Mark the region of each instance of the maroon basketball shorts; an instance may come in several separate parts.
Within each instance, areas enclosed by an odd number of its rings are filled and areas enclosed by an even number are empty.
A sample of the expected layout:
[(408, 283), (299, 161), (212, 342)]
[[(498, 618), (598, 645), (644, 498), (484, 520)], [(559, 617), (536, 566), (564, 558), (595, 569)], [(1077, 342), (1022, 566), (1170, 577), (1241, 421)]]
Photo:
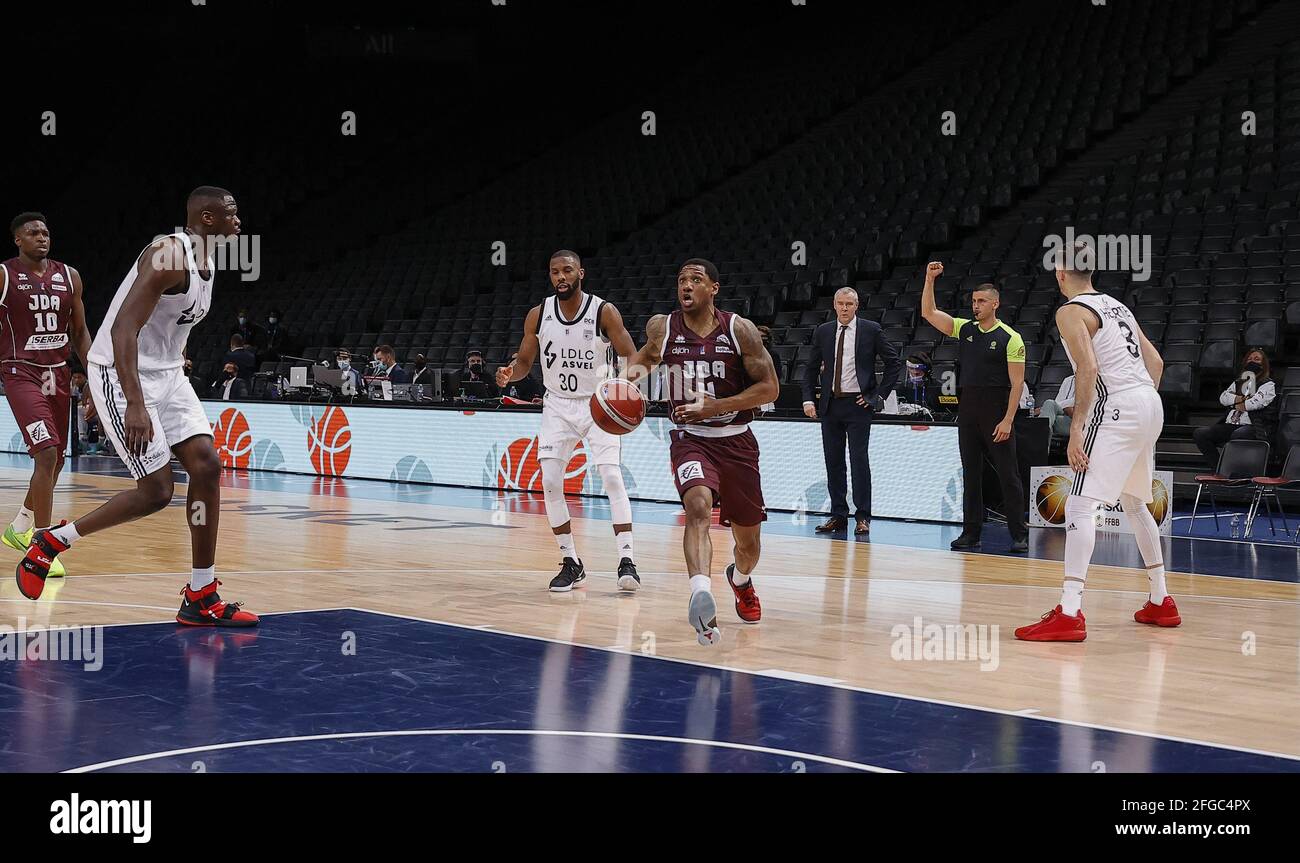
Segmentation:
[(70, 418), (71, 391), (70, 386), (71, 373), (67, 366), (49, 368), (5, 360), (0, 370), (9, 402), (16, 421), (22, 432), (29, 454), (51, 447), (57, 447), (56, 452), (62, 453), (66, 447)]
[(756, 525), (767, 519), (761, 485), (758, 444), (752, 430), (724, 437), (707, 437), (676, 429), (670, 433), (670, 459), (679, 496), (683, 496), (689, 488), (702, 485), (712, 489), (714, 502), (720, 506), (720, 521), (725, 527), (734, 524), (744, 526)]

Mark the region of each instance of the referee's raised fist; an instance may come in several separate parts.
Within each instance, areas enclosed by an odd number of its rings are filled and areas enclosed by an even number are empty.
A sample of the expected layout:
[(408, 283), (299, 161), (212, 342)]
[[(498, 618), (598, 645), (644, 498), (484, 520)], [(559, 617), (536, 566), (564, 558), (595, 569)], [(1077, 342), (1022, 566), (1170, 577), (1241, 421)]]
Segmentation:
[(944, 265), (940, 262), (936, 261), (932, 261), (927, 265), (926, 278), (932, 280), (941, 275), (944, 269)]

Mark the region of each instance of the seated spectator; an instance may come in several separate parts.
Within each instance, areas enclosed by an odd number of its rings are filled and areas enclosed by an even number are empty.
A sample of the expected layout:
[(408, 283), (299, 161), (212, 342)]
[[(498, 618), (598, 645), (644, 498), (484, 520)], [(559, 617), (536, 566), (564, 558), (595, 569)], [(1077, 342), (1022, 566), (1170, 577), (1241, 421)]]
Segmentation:
[(251, 382), (253, 374), (256, 370), (257, 361), (253, 350), (245, 341), (243, 337), (236, 333), (230, 337), (230, 351), (222, 358), (223, 366), (228, 363), (234, 363), (240, 378), (247, 382)]
[(1047, 418), (1051, 423), (1053, 435), (1068, 439), (1075, 405), (1075, 378), (1073, 374), (1063, 380), (1054, 399), (1048, 399), (1040, 406), (1034, 410), (1034, 415)]
[(373, 351), (373, 364), (370, 377), (385, 378), (395, 384), (404, 384), (410, 382), (408, 373), (397, 363), (394, 350), (390, 345), (379, 345)]
[(356, 395), (364, 392), (362, 382), (360, 371), (352, 367), (351, 362), (351, 356), (349, 351), (345, 349), (341, 349), (336, 352), (336, 368), (344, 372), (352, 379), (351, 394)]
[(199, 376), (194, 373), (193, 361), (186, 355), (184, 362), (184, 372), (196, 394), (201, 398), (206, 397), (208, 387), (206, 382)]
[(245, 308), (241, 308), (238, 312), (236, 325), (232, 326), (228, 333), (232, 335), (240, 335), (246, 345), (250, 346), (254, 353), (261, 350), (266, 343), (266, 331), (254, 323), (249, 311)]
[(426, 366), (426, 357), (422, 354), (417, 354), (414, 361), (415, 371), (411, 383), (416, 384), (433, 385), (436, 381), (439, 374), (439, 370)]
[[(524, 401), (541, 403), (544, 389), (531, 372), (527, 376), (512, 382), (501, 392), (501, 396), (507, 396)], [(512, 364), (517, 358), (517, 352), (513, 352), (510, 358)]]
[(284, 325), (282, 313), (279, 309), (273, 309), (268, 315), (265, 330), (265, 343), (261, 353), (262, 361), (278, 362), (283, 353), (297, 353), (292, 343), (292, 335)]
[(1270, 375), (1271, 371), (1269, 359), (1263, 350), (1252, 347), (1242, 360), (1242, 368), (1237, 378), (1220, 396), (1221, 405), (1231, 408), (1222, 422), (1194, 430), (1192, 438), (1205, 456), (1211, 471), (1218, 467), (1219, 448), (1231, 440), (1270, 440), (1276, 412), (1276, 386)]
[(224, 374), (222, 378), (213, 383), (210, 389), (210, 397), (221, 400), (227, 400), (247, 399), (249, 395), (249, 388), (247, 383), (239, 376), (237, 367), (234, 362), (226, 362), (224, 368)]
[(458, 389), (468, 382), (481, 382), (485, 384), (487, 397), (496, 397), (499, 393), (493, 374), (488, 372), (481, 351), (474, 349), (467, 352), (465, 365), (458, 374)]
[[(901, 382), (895, 389), (898, 404), (909, 404), (927, 408), (933, 417), (944, 411), (939, 399), (941, 387), (931, 376), (932, 363), (930, 355), (924, 352), (919, 352), (907, 357), (905, 371)], [(886, 413), (894, 413), (898, 411), (892, 409), (887, 400)]]

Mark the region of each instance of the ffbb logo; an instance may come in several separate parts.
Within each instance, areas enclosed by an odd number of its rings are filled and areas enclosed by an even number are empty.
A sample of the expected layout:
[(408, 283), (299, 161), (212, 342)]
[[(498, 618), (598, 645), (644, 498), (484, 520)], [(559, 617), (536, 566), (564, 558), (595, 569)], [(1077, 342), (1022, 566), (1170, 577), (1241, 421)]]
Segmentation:
[(51, 803), (50, 832), (56, 835), (109, 835), (118, 834), (131, 835), (133, 843), (140, 844), (148, 843), (151, 838), (151, 801), (105, 800), (83, 800), (74, 792), (68, 800), (56, 800)]

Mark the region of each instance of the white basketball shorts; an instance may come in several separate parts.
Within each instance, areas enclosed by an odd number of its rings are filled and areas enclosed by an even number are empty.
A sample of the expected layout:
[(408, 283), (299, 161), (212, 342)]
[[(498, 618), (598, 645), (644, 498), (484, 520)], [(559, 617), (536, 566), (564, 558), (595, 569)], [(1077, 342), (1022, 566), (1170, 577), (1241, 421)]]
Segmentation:
[(544, 399), (541, 428), (538, 438), (538, 459), (555, 458), (567, 464), (578, 441), (585, 439), (588, 464), (597, 465), (619, 465), (621, 458), (621, 438), (605, 431), (596, 424), (590, 412), (589, 398), (564, 398), (547, 393)]
[(161, 469), (171, 461), (171, 447), (197, 435), (212, 436), (212, 427), (194, 390), (181, 367), (155, 371), (139, 371), (139, 378), (146, 410), (153, 426), (153, 438), (143, 456), (131, 454), (126, 447), (125, 434), (126, 401), (115, 368), (101, 366), (92, 362), (88, 364), (87, 373), (88, 383), (101, 425), (134, 478), (138, 480)]
[(1152, 489), (1155, 445), (1163, 429), (1164, 413), (1161, 399), (1155, 388), (1140, 386), (1114, 394), (1107, 394), (1099, 382), (1096, 401), (1091, 409), (1084, 439), (1084, 449), (1089, 457), (1089, 468), (1075, 477), (1071, 493), (1111, 504), (1118, 500), (1121, 494), (1129, 494), (1146, 503), (1153, 501)]

